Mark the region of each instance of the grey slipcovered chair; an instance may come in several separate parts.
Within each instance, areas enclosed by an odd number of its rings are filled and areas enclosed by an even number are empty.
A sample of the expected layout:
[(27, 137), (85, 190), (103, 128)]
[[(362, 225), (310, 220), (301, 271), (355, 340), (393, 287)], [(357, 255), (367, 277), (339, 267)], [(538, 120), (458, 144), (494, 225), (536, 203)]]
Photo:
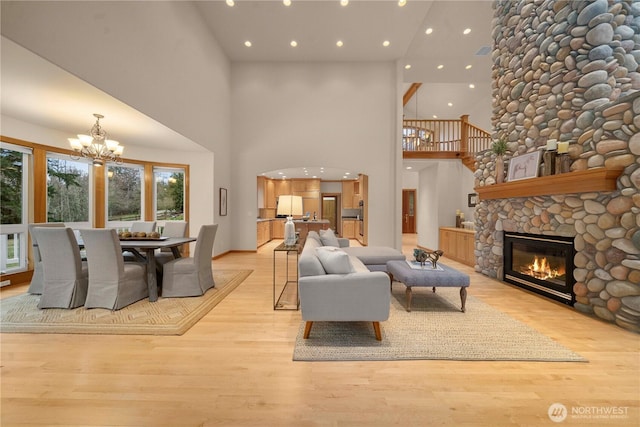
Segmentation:
[(33, 228), (38, 227), (65, 227), (65, 223), (34, 223), (28, 225), (29, 234), (31, 235), (33, 257), (34, 261), (34, 270), (28, 291), (31, 294), (42, 294), (44, 279), (42, 265), (42, 258), (39, 249), (36, 237), (33, 232)]
[[(188, 222), (182, 221), (173, 221), (169, 222), (166, 222), (162, 232), (162, 237), (185, 237), (187, 229)], [(172, 250), (169, 248), (162, 248), (155, 253), (155, 257), (157, 265), (160, 266), (171, 260), (175, 259)]]
[(117, 310), (149, 296), (148, 286), (146, 280), (146, 265), (142, 263), (124, 262), (121, 246), (115, 229), (85, 229), (80, 231), (86, 250), (89, 269), (89, 284), (85, 308), (105, 308), (113, 310)]
[[(156, 221), (138, 221), (132, 223), (130, 230), (131, 233), (143, 232), (148, 233), (155, 231), (156, 225)], [(130, 251), (125, 251), (123, 254), (124, 260), (128, 262), (135, 262), (140, 260)]]
[(43, 282), (43, 289), (38, 308), (75, 308), (83, 305), (87, 296), (88, 282), (88, 272), (87, 265), (81, 261), (79, 246), (72, 228), (50, 227), (36, 227), (31, 230), (36, 236), (42, 258)]
[(177, 297), (198, 296), (202, 295), (209, 289), (215, 286), (212, 268), (212, 258), (213, 246), (218, 226), (218, 224), (202, 225), (199, 232), (193, 257), (183, 258), (178, 258), (165, 263), (163, 269), (163, 276), (162, 297)]
[(149, 233), (155, 231), (156, 226), (156, 222), (154, 221), (139, 221), (137, 222), (133, 222), (130, 230), (132, 233), (135, 232), (142, 232)]

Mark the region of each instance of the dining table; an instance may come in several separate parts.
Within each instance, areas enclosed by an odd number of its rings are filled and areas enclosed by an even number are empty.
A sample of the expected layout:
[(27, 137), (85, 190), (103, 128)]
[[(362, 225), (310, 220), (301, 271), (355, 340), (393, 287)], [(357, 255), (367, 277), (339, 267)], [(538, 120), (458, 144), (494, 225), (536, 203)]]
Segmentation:
[(194, 237), (162, 237), (158, 239), (121, 238), (120, 241), (121, 248), (132, 253), (142, 262), (146, 263), (147, 275), (147, 281), (149, 293), (149, 301), (154, 302), (158, 300), (158, 289), (156, 265), (155, 252), (158, 249), (163, 249), (167, 248), (171, 250), (175, 258), (180, 258), (181, 254), (178, 247), (188, 243), (198, 240)]

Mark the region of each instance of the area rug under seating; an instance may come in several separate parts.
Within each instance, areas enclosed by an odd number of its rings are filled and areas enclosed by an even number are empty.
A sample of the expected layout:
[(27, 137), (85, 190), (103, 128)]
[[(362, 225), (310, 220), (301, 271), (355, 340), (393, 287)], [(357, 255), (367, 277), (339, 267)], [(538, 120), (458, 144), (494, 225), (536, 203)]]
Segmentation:
[(459, 288), (437, 288), (436, 293), (432, 293), (431, 288), (414, 289), (411, 312), (405, 312), (405, 286), (394, 282), (389, 320), (380, 323), (382, 332), (382, 341), (376, 341), (371, 322), (314, 322), (308, 339), (303, 339), (304, 321), (299, 328), (293, 356), (294, 361), (355, 361), (428, 359), (502, 361), (560, 361), (585, 362), (586, 359), (519, 321), (469, 295), (466, 303), (466, 314), (460, 311)]
[(215, 288), (209, 289), (202, 297), (168, 298), (161, 298), (151, 304), (146, 298), (117, 311), (98, 308), (87, 309), (83, 307), (75, 309), (46, 309), (42, 310), (37, 308), (39, 296), (26, 294), (0, 299), (0, 332), (25, 333), (107, 334), (148, 335), (182, 335), (220, 302), (251, 274), (252, 270), (214, 270)]

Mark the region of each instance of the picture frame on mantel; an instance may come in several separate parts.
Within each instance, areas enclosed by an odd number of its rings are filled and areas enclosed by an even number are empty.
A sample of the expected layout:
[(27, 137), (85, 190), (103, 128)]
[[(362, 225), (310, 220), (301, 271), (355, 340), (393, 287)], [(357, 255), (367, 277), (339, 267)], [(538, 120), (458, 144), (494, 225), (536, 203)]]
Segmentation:
[(221, 187), (219, 191), (219, 215), (222, 216), (226, 216), (227, 214), (227, 189)]
[(508, 167), (508, 176), (507, 180), (508, 182), (526, 179), (534, 178), (538, 176), (541, 156), (541, 151), (538, 150), (533, 152), (527, 153), (517, 156), (511, 158)]

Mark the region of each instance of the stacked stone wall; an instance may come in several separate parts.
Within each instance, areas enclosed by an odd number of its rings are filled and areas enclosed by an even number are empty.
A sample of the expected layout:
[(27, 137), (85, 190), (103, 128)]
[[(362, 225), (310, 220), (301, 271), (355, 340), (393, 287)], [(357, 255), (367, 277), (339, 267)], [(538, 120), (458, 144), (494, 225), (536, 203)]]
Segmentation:
[[(494, 98), (493, 123), (496, 138), (505, 138), (508, 142), (507, 160), (514, 156), (544, 148), (548, 139), (568, 141), (572, 171), (602, 167), (623, 169), (615, 191), (603, 193), (581, 192), (579, 188), (572, 194), (481, 201), (475, 210), (477, 271), (492, 277), (503, 278), (503, 231), (510, 231), (574, 237), (575, 249), (576, 309), (635, 331), (640, 331), (640, 68), (640, 1), (564, 1), (540, 0), (536, 1), (495, 1), (494, 8), (493, 94)], [(493, 185), (495, 181), (495, 155), (485, 151), (477, 156), (476, 186)]]

